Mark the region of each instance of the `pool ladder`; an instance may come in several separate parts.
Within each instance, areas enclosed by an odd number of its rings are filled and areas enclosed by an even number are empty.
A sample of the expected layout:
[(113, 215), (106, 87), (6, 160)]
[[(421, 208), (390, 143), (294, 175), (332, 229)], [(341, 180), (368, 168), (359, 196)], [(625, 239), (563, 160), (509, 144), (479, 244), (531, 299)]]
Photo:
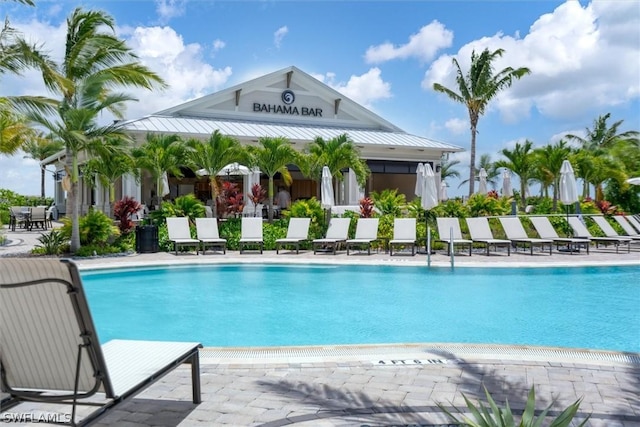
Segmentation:
[[(449, 247), (450, 260), (451, 268), (453, 269), (455, 265), (454, 253), (453, 236), (453, 228), (450, 228), (450, 238), (448, 243)], [(431, 265), (431, 229), (428, 225), (427, 230), (427, 264), (429, 268)]]

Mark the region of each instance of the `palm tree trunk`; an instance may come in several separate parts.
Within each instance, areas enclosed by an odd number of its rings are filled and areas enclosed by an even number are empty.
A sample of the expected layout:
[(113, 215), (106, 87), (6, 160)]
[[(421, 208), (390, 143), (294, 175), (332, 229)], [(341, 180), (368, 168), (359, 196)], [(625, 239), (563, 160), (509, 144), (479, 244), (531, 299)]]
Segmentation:
[(77, 160), (75, 155), (69, 147), (67, 147), (65, 160), (67, 172), (70, 174), (70, 189), (67, 195), (67, 214), (70, 216), (72, 228), (70, 246), (70, 250), (73, 254), (78, 251), (81, 245), (80, 241), (79, 226), (79, 203), (78, 192), (79, 188), (78, 181)]
[(212, 202), (213, 206), (212, 207), (212, 213), (214, 218), (218, 218), (217, 213), (217, 190), (216, 185), (215, 176), (209, 178), (210, 183)]
[(475, 188), (475, 179), (476, 173), (475, 169), (476, 153), (476, 145), (477, 125), (478, 117), (470, 114), (471, 132), (470, 160), (469, 190), (469, 197), (474, 194)]
[(274, 188), (273, 176), (271, 175), (269, 176), (268, 193), (269, 204), (268, 215), (268, 219), (269, 223), (273, 223), (273, 204)]

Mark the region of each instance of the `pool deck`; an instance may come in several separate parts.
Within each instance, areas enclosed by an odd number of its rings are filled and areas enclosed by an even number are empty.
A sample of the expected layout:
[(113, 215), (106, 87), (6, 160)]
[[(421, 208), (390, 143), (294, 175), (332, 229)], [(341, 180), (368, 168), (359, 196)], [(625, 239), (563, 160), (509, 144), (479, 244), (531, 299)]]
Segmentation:
[[(529, 388), (536, 385), (537, 408), (544, 408), (556, 399), (551, 411), (555, 413), (582, 397), (578, 420), (591, 413), (590, 426), (640, 426), (640, 354), (556, 348), (426, 343), (359, 346), (282, 347), (274, 348), (204, 348), (201, 355), (202, 404), (191, 404), (190, 367), (179, 367), (135, 397), (115, 407), (93, 425), (98, 426), (322, 426), (362, 426), (437, 425), (449, 422), (437, 405), (464, 407), (463, 393), (473, 401), (484, 397), (483, 385), (500, 402), (507, 399), (514, 410), (523, 410)], [(390, 256), (384, 253), (346, 255), (314, 254), (310, 251), (292, 252), (239, 253), (232, 250), (225, 255), (209, 253), (205, 255), (161, 253), (77, 260), (81, 269), (111, 268), (198, 263), (316, 263), (413, 265), (424, 266), (428, 276), (426, 254)], [(636, 244), (630, 253), (592, 249), (589, 255), (556, 252), (552, 255), (517, 253), (487, 256), (479, 254), (455, 256), (455, 267), (478, 266), (506, 267), (541, 266), (640, 265), (640, 247)], [(0, 256), (20, 256), (29, 252), (40, 233), (6, 233), (12, 243), (0, 247)], [(69, 407), (26, 403), (10, 409), (12, 414), (69, 412)], [(433, 268), (451, 268), (450, 259), (439, 250), (431, 259)], [(1, 413), (0, 423), (7, 422), (6, 413)], [(78, 415), (86, 414), (89, 408), (81, 408)], [(638, 329), (640, 338), (640, 325), (628, 325)]]

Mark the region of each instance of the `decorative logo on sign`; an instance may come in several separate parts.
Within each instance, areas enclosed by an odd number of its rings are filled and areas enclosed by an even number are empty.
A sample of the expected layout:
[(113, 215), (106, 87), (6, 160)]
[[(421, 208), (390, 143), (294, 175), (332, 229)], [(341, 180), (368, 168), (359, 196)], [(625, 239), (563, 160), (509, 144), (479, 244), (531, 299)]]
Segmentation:
[(283, 91), (281, 95), (282, 100), (285, 104), (290, 105), (295, 101), (295, 95), (293, 91), (288, 89), (284, 91)]

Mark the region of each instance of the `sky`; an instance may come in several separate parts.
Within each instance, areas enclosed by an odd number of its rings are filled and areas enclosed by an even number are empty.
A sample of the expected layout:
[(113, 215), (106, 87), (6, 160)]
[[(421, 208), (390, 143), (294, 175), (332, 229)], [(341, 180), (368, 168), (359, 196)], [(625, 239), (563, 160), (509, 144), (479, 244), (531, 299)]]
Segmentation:
[[(501, 159), (500, 151), (528, 139), (537, 147), (556, 142), (568, 133), (583, 135), (598, 116), (611, 113), (610, 124), (623, 119), (621, 131), (640, 130), (640, 0), (565, 1), (526, 0), (372, 1), (293, 1), (121, 0), (99, 1), (35, 0), (36, 8), (0, 0), (0, 16), (5, 17), (29, 40), (42, 46), (58, 62), (63, 55), (67, 16), (77, 7), (104, 10), (115, 18), (117, 34), (136, 52), (141, 62), (161, 75), (170, 86), (162, 92), (131, 91), (140, 101), (128, 104), (126, 119), (138, 118), (292, 65), (312, 75), (407, 132), (461, 146), (467, 151), (450, 156), (461, 162), (457, 169), (465, 180), (468, 176), (470, 134), (467, 108), (432, 90), (434, 82), (455, 89), (453, 58), (466, 71), (473, 51), (504, 49), (505, 53), (495, 64), (495, 69), (527, 67), (531, 72), (493, 100), (478, 124), (477, 155), (489, 154), (493, 160)], [(0, 186), (22, 194), (39, 195), (39, 164), (19, 154), (11, 157), (0, 155)], [(37, 72), (29, 71), (20, 76), (0, 75), (0, 95), (47, 95)], [(458, 187), (460, 180), (450, 181), (448, 196), (467, 194), (467, 186)], [(47, 195), (54, 193), (50, 173), (47, 179)]]

